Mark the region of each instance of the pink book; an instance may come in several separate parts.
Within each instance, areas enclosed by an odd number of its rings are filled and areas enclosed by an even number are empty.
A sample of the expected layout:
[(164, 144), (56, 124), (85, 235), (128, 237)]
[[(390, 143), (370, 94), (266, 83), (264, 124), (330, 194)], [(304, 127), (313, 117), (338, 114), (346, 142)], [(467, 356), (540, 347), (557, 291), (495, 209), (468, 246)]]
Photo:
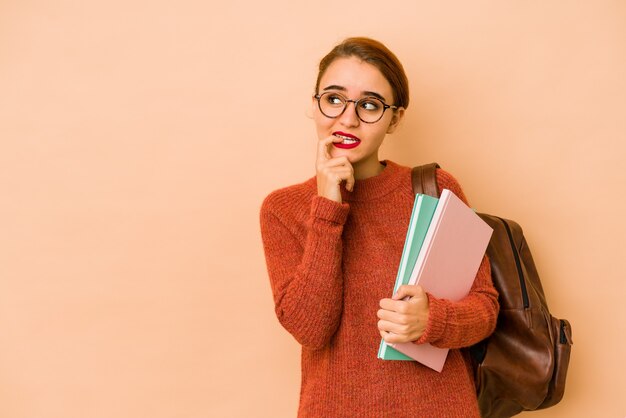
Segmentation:
[[(438, 203), (408, 284), (419, 284), (429, 293), (438, 298), (458, 301), (468, 295), (480, 265), (493, 231), (473, 210), (449, 190), (444, 189)], [(441, 373), (449, 349), (435, 347), (429, 344), (417, 344), (411, 342), (392, 344), (393, 348), (423, 364)]]

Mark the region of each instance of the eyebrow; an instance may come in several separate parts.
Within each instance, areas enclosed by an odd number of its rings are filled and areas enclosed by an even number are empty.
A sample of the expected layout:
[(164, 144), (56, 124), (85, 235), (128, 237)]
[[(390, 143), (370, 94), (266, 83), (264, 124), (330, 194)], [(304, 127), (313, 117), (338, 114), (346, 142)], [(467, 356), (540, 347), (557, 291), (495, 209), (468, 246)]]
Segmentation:
[[(372, 96), (377, 98), (381, 100), (386, 103), (386, 101), (384, 97), (378, 93), (371, 91), (363, 91), (361, 92), (363, 96)], [(337, 90), (345, 92), (348, 90), (346, 88), (338, 85), (331, 85), (324, 88), (323, 91), (333, 90)]]

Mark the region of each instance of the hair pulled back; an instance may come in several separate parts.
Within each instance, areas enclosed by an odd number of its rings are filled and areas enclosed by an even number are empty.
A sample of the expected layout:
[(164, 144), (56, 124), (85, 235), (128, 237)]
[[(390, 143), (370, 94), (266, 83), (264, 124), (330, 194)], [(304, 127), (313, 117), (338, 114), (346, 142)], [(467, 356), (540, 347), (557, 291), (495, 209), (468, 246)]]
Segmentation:
[(320, 81), (323, 75), (332, 62), (339, 58), (343, 58), (356, 57), (376, 67), (390, 84), (394, 95), (394, 105), (400, 107), (407, 108), (409, 103), (409, 90), (408, 81), (402, 65), (396, 56), (384, 45), (380, 42), (366, 37), (350, 37), (334, 47), (319, 63), (319, 70), (315, 87), (315, 92), (319, 94), (319, 87)]

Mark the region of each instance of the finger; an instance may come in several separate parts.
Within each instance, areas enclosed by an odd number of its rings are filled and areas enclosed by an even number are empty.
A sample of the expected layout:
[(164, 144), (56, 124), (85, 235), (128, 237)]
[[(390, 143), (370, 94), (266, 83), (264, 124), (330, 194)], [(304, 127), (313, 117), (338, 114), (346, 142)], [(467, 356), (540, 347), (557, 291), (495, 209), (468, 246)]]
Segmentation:
[(406, 327), (407, 326), (403, 325), (396, 324), (392, 322), (382, 320), (378, 320), (377, 326), (380, 331), (389, 332), (397, 334), (401, 334), (405, 332), (406, 332)]
[(317, 156), (318, 162), (322, 162), (331, 159), (330, 151), (330, 147), (333, 142), (341, 142), (341, 139), (333, 135), (322, 139), (318, 143), (318, 149)]
[(345, 167), (325, 167), (321, 169), (321, 174), (329, 181), (333, 183), (338, 185), (342, 182), (350, 178), (352, 174), (351, 175), (351, 170)]
[(347, 178), (346, 179), (346, 189), (352, 192), (355, 184), (354, 171), (354, 170), (351, 164), (347, 163), (349, 164), (349, 174)]
[(404, 343), (411, 341), (410, 339), (403, 335), (396, 334), (392, 332), (388, 332), (383, 335), (383, 340), (388, 344), (393, 347), (393, 344)]
[(355, 183), (355, 180), (353, 175), (350, 175), (346, 180), (346, 189), (351, 192), (353, 191)]
[(346, 164), (336, 163), (331, 160), (325, 163), (321, 164), (320, 171), (328, 175), (333, 175), (331, 174), (340, 175), (346, 179), (353, 175), (353, 170), (351, 166)]
[(377, 324), (377, 326), (379, 333), (392, 334), (406, 338), (409, 334), (409, 326), (407, 325), (394, 324), (394, 323), (380, 320)]
[(387, 340), (390, 336), (391, 334), (389, 332), (381, 330), (379, 330), (379, 333), (381, 337), (386, 341), (384, 342), (388, 342)]
[(421, 286), (417, 285), (402, 285), (398, 290), (393, 296), (392, 299), (397, 300), (401, 300), (407, 297), (413, 297), (422, 296), (424, 292)]
[(377, 316), (380, 320), (384, 320), (390, 322), (392, 322), (398, 324), (402, 324), (406, 323), (406, 315), (400, 314), (396, 312), (383, 309), (379, 309), (377, 312)]
[(336, 172), (341, 173), (342, 179), (346, 181), (346, 190), (352, 191), (354, 187), (355, 183), (354, 173), (354, 169), (352, 165), (349, 161), (347, 157), (343, 156), (330, 159), (325, 162), (326, 168), (332, 168), (343, 169)]
[(382, 309), (394, 312), (401, 314), (405, 314), (409, 311), (409, 306), (406, 301), (389, 299), (390, 298), (385, 298), (380, 301), (379, 305)]
[(380, 331), (381, 336), (385, 342), (393, 347), (393, 344), (404, 342), (405, 342), (405, 339), (400, 335), (390, 332)]
[(328, 150), (328, 145), (331, 141), (332, 142), (331, 138), (325, 138), (323, 139), (318, 141), (317, 158), (317, 160), (318, 164), (327, 160), (330, 159), (330, 154)]
[(331, 167), (344, 167), (352, 169), (352, 167), (347, 157), (345, 156), (341, 156), (339, 157), (331, 158), (325, 161), (326, 166)]

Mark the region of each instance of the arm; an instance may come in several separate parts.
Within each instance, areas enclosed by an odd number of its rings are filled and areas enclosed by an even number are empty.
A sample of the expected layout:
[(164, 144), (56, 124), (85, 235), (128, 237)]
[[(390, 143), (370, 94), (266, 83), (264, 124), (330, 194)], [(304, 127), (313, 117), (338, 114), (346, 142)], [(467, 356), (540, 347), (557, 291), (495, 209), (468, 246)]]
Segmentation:
[(304, 229), (288, 228), (289, 223), (297, 220), (276, 215), (275, 205), (293, 205), (293, 202), (267, 198), (261, 209), (261, 229), (268, 271), (273, 293), (276, 314), (283, 327), (294, 336), (299, 343), (310, 349), (318, 349), (328, 344), (338, 327), (342, 311), (343, 283), (341, 266), (342, 258), (342, 232), (349, 210), (348, 204), (340, 203), (315, 195), (311, 201), (310, 213)]
[(487, 258), (485, 255), (479, 268), (476, 278), (468, 296), (457, 302), (452, 302), (445, 299), (439, 299), (427, 293), (428, 298), (429, 314), (425, 331), (420, 338), (414, 341), (418, 344), (428, 342), (435, 346), (451, 348), (457, 348), (469, 346), (476, 343), (490, 335), (495, 328), (499, 306), (497, 298), (497, 292), (492, 284), (490, 266)]
[[(468, 296), (457, 302), (436, 298), (428, 293), (429, 316), (425, 331), (415, 343), (423, 343), (428, 342), (436, 346), (454, 348), (469, 346), (489, 336), (495, 328), (499, 308), (497, 292), (492, 283), (490, 265), (486, 255), (482, 261)], [(440, 191), (445, 188), (449, 189), (467, 204), (467, 199), (458, 182), (448, 173), (440, 169), (437, 172), (437, 180)]]
[[(437, 298), (426, 292), (418, 285), (409, 285), (401, 286), (393, 297), (381, 300), (378, 316), (380, 320), (378, 326), (381, 336), (389, 343), (413, 341), (418, 344), (427, 343), (440, 347), (457, 348), (471, 345), (487, 337), (495, 328), (499, 306), (497, 299), (497, 292), (492, 284), (490, 266), (486, 255), (482, 261), (468, 296), (457, 302)], [(457, 181), (449, 174), (441, 170), (437, 170), (437, 182), (440, 189), (448, 188), (467, 204), (467, 200)], [(408, 296), (409, 300), (402, 300)]]

